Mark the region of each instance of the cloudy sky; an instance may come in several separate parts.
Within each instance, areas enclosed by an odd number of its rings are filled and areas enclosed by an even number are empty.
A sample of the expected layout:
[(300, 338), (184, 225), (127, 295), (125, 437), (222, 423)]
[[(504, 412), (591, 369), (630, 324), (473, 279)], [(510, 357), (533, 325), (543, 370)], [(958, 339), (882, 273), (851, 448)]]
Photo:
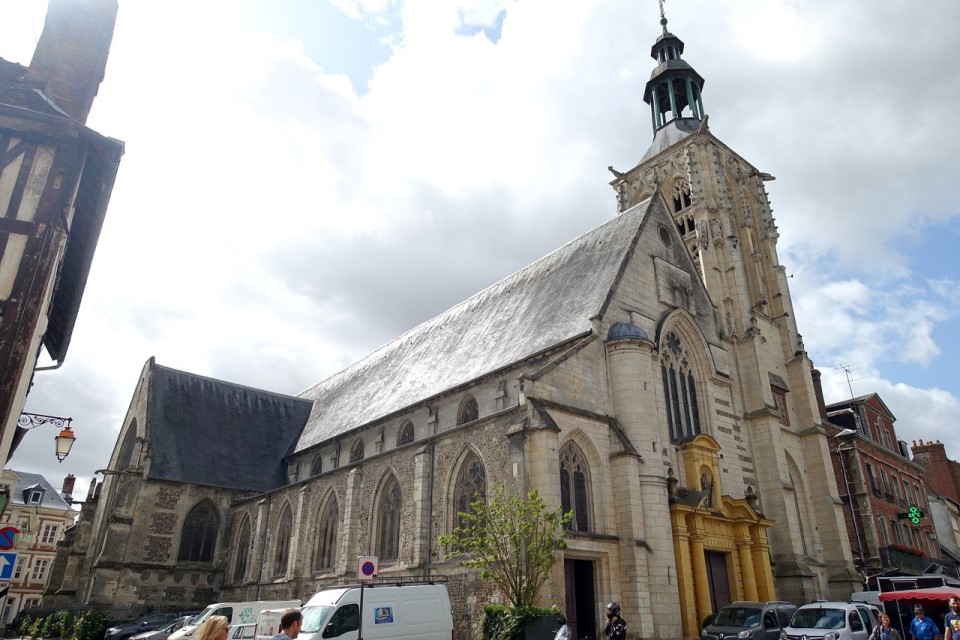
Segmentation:
[[(78, 440), (66, 463), (55, 463), (51, 430), (32, 432), (8, 466), (45, 474), (54, 484), (73, 471), (82, 496), (95, 470), (105, 467), (141, 369), (150, 355), (163, 365), (294, 395), (405, 331), (615, 215), (608, 164), (625, 171), (635, 165), (653, 138), (642, 89), (654, 64), (648, 53), (660, 29), (656, 0), (561, 2), (554, 0), (184, 0), (122, 0), (106, 77), (87, 124), (127, 145), (68, 357), (59, 371), (37, 374), (27, 410), (73, 417)], [(943, 439), (952, 458), (960, 458), (960, 386), (956, 370), (960, 339), (957, 244), (960, 239), (959, 130), (955, 113), (960, 100), (960, 4), (954, 0), (842, 2), (831, 0), (668, 0), (669, 29), (687, 43), (684, 57), (706, 80), (703, 97), (712, 132), (758, 168), (778, 178), (767, 186), (780, 232), (780, 260), (788, 269), (801, 334), (824, 379), (828, 402), (850, 397), (841, 364), (849, 365), (855, 395), (878, 392), (896, 415), (901, 439)], [(0, 57), (27, 64), (41, 29), (46, 3), (41, 0), (4, 0), (0, 6)]]

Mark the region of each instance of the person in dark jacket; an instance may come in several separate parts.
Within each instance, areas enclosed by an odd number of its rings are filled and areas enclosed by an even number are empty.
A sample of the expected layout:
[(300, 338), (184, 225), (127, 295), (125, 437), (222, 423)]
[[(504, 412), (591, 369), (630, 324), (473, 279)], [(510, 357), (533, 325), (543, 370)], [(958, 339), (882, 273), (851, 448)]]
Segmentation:
[(621, 608), (619, 604), (615, 602), (611, 602), (607, 606), (606, 610), (607, 624), (605, 628), (605, 635), (608, 640), (626, 640), (626, 629), (627, 623), (621, 616)]

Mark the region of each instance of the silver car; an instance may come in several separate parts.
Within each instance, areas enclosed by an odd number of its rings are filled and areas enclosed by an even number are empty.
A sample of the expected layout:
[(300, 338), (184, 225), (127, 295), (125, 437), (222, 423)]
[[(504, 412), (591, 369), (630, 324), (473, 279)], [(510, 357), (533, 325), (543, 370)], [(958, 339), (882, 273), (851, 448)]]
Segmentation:
[(178, 630), (188, 622), (194, 616), (182, 616), (156, 630), (140, 633), (131, 637), (130, 640), (166, 640), (173, 632)]

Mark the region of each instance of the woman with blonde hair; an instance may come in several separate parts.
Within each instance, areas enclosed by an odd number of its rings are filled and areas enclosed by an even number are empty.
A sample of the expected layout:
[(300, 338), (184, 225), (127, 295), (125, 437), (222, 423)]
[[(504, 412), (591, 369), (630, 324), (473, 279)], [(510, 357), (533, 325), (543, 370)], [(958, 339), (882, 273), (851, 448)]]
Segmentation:
[(195, 636), (196, 640), (226, 640), (228, 633), (229, 620), (226, 616), (214, 615), (206, 619), (199, 628)]

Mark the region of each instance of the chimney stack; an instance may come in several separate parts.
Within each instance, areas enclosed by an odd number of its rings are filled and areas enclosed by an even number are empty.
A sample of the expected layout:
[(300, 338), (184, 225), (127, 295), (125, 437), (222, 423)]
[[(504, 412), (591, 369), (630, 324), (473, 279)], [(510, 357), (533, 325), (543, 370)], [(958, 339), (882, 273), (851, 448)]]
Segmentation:
[(76, 479), (74, 474), (70, 473), (64, 479), (62, 488), (61, 493), (68, 496), (72, 496), (74, 489)]
[(58, 107), (75, 120), (85, 123), (100, 83), (103, 79), (118, 9), (118, 0), (49, 0), (44, 27), (26, 75), (27, 86), (40, 90)]

